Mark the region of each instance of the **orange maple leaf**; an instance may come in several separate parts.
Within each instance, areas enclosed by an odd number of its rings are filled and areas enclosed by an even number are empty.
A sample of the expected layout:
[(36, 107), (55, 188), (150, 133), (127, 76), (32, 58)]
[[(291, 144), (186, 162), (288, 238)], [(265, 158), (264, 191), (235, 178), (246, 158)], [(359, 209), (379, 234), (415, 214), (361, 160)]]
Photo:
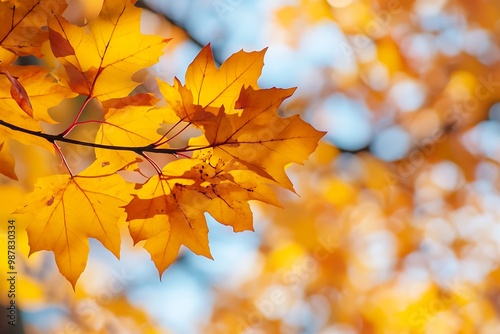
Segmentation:
[(0, 35), (0, 63), (2, 67), (12, 63), (18, 56), (24, 56), (33, 55), (37, 57), (42, 57), (41, 47), (48, 37), (47, 31), (40, 28), (47, 25), (47, 18), (53, 15), (59, 15), (63, 13), (67, 5), (64, 0), (37, 0), (13, 1), (0, 2)]
[(232, 162), (214, 161), (214, 157), (209, 155), (198, 155), (194, 158), (178, 160), (166, 165), (161, 176), (154, 176), (135, 193), (132, 201), (125, 206), (131, 234), (135, 242), (146, 240), (145, 247), (150, 253), (160, 274), (174, 261), (181, 245), (185, 245), (195, 253), (211, 258), (208, 242), (208, 230), (204, 214), (208, 211), (218, 222), (232, 227), (235, 232), (253, 229), (253, 220), (248, 200), (257, 200), (280, 207), (280, 205), (271, 189), (266, 184), (266, 180), (248, 170), (241, 170), (238, 163)]
[[(279, 183), (283, 187), (293, 190), (293, 186), (284, 172), (285, 165), (293, 162), (302, 163), (315, 149), (320, 138), (324, 136), (325, 132), (319, 132), (295, 115), (287, 118), (280, 117), (277, 112), (283, 101), (292, 95), (295, 89), (258, 89), (253, 76), (247, 74), (251, 72), (260, 74), (261, 69), (255, 69), (256, 58), (254, 54), (240, 51), (236, 61), (232, 56), (227, 61), (238, 65), (228, 66), (222, 65), (220, 70), (214, 70), (213, 58), (208, 57), (213, 65), (208, 65), (207, 56), (197, 57), (188, 68), (185, 86), (181, 85), (179, 80), (175, 79), (173, 87), (157, 79), (161, 91), (173, 111), (180, 119), (203, 129), (205, 136), (189, 141), (192, 146), (213, 147), (215, 155), (225, 160), (235, 159), (261, 175)], [(203, 104), (209, 102), (204, 106), (196, 101), (202, 101), (202, 87), (212, 76), (230, 78), (225, 81), (230, 89), (225, 90), (220, 84), (215, 90), (211, 85), (209, 97), (204, 99)], [(189, 72), (192, 77), (196, 72), (201, 79), (188, 78)], [(199, 52), (206, 55), (208, 47)], [(233, 95), (225, 95), (230, 90)], [(241, 78), (252, 78), (247, 80)]]

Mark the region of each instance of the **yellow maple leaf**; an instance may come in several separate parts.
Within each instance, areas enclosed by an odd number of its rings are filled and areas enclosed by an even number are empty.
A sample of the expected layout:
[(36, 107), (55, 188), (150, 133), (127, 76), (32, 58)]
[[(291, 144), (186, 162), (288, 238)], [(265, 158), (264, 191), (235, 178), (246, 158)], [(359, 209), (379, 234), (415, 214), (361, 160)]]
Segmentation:
[(74, 287), (80, 275), (86, 266), (89, 248), (88, 238), (92, 237), (98, 240), (117, 257), (119, 257), (120, 245), (120, 234), (117, 222), (123, 210), (118, 208), (128, 201), (132, 185), (127, 183), (117, 175), (90, 178), (86, 177), (71, 177), (67, 175), (54, 175), (39, 179), (33, 192), (26, 196), (24, 203), (14, 213), (37, 215), (27, 229), (31, 254), (41, 250), (48, 250), (54, 252), (56, 262), (60, 271)]
[(127, 96), (139, 83), (132, 80), (131, 76), (139, 70), (156, 63), (167, 41), (158, 36), (140, 34), (140, 23), (141, 9), (134, 7), (134, 1), (116, 1), (106, 0), (103, 5), (100, 15), (83, 28), (70, 24), (64, 17), (56, 15), (51, 18), (48, 25), (50, 45), (54, 55), (59, 59), (65, 70), (61, 75), (68, 83), (72, 90), (80, 94), (97, 98), (101, 101)]
[(210, 107), (219, 108), (224, 104), (229, 112), (229, 107), (235, 103), (242, 86), (247, 86), (258, 87), (257, 81), (261, 74), (264, 55), (267, 48), (257, 52), (246, 52), (242, 50), (232, 55), (223, 63), (219, 70), (215, 65), (210, 45), (210, 44), (203, 48), (188, 68), (186, 72), (186, 88), (190, 90), (192, 94), (194, 103), (203, 107)]

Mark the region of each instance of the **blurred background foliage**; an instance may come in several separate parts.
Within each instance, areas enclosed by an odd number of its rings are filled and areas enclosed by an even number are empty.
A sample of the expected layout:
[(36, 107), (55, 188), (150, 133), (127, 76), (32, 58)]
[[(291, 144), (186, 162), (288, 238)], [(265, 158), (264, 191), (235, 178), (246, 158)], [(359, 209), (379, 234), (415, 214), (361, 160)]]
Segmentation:
[[(181, 78), (200, 47), (210, 42), (219, 63), (238, 50), (259, 50), (268, 46), (260, 87), (299, 87), (280, 112), (284, 115), (297, 114), (328, 133), (308, 163), (287, 169), (299, 195), (279, 191), (284, 209), (254, 204), (256, 232), (235, 233), (211, 220), (209, 233), (215, 262), (185, 252), (160, 280), (146, 251), (134, 246), (127, 237), (120, 262), (96, 242), (92, 242), (89, 263), (74, 293), (56, 269), (51, 253), (38, 253), (30, 256), (22, 221), (18, 222), (18, 257), (22, 262), (18, 277), (18, 297), (24, 333), (318, 333), (325, 334), (500, 333), (500, 205), (499, 180), (500, 144), (500, 1), (433, 0), (194, 0), (178, 1), (144, 0), (144, 31), (172, 38), (162, 59), (149, 72), (171, 83), (174, 76)], [(36, 149), (13, 143), (18, 161), (16, 171), (22, 183), (27, 184), (58, 166), (41, 163), (51, 159)], [(1, 215), (6, 219), (26, 191), (2, 179)], [(87, 2), (87, 8), (67, 13), (78, 20), (96, 15), (93, 5), (96, 1)], [(5, 291), (0, 294), (2, 304), (8, 303)]]

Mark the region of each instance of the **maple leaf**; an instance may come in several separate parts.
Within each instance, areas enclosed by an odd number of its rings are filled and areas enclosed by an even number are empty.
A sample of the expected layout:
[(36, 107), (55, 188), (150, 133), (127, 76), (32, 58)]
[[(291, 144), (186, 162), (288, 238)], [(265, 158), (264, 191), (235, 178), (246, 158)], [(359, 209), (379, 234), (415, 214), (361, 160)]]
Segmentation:
[[(214, 70), (213, 58), (208, 57), (211, 61), (206, 61), (208, 46), (200, 52), (205, 56), (196, 58), (186, 71), (193, 77), (195, 73), (204, 80), (189, 79), (186, 74), (186, 85), (182, 85), (177, 78), (172, 86), (157, 79), (160, 90), (171, 108), (179, 118), (203, 129), (204, 136), (189, 142), (194, 147), (214, 146), (214, 154), (225, 160), (235, 159), (261, 175), (277, 182), (289, 190), (294, 189), (284, 170), (286, 165), (293, 162), (301, 163), (315, 150), (318, 140), (326, 134), (316, 130), (296, 115), (286, 118), (280, 117), (277, 113), (279, 107), (285, 99), (291, 96), (295, 89), (259, 89), (253, 88), (253, 77), (250, 85), (243, 80), (239, 81), (247, 71), (240, 75), (236, 72), (226, 73), (229, 68), (233, 71), (235, 66), (222, 65), (220, 70)], [(232, 93), (237, 92), (233, 98), (226, 96), (224, 88), (219, 87), (204, 100), (223, 102), (222, 104), (211, 102), (205, 107), (198, 103), (201, 99), (189, 88), (198, 87), (195, 91), (200, 96), (203, 84), (210, 81), (211, 76), (224, 76), (230, 78), (226, 83), (231, 86)], [(260, 74), (253, 66), (257, 62), (254, 54), (249, 54), (239, 51), (238, 56), (239, 69), (253, 68), (252, 72)]]
[(230, 110), (230, 106), (233, 105), (237, 98), (241, 89), (244, 85), (258, 88), (257, 81), (260, 76), (263, 65), (263, 59), (267, 48), (257, 52), (246, 52), (242, 50), (232, 55), (222, 64), (220, 70), (216, 67), (209, 43), (199, 53), (188, 68), (185, 76), (186, 84), (186, 88), (191, 91), (194, 103), (205, 108), (210, 107), (218, 108), (225, 104), (228, 113)]
[[(183, 173), (181, 178), (195, 181), (185, 187), (202, 194), (201, 200), (193, 203), (200, 209), (208, 213), (220, 223), (232, 227), (234, 232), (239, 232), (247, 230), (253, 230), (253, 215), (248, 202), (252, 200), (257, 200), (274, 206), (281, 207), (274, 193), (268, 185), (270, 181), (249, 170), (234, 160), (224, 161), (214, 155), (212, 150), (203, 150), (195, 155), (191, 160), (192, 168)], [(166, 166), (163, 170), (167, 175), (173, 175), (179, 171), (176, 161)]]
[[(95, 148), (96, 160), (83, 172), (76, 175), (56, 175), (40, 179), (17, 214), (37, 214), (37, 218), (27, 227), (31, 253), (42, 250), (53, 251), (60, 271), (74, 286), (86, 264), (88, 253), (88, 238), (94, 237), (118, 257), (120, 241), (117, 222), (121, 213), (125, 213), (134, 243), (145, 241), (144, 247), (151, 255), (160, 275), (175, 260), (182, 244), (197, 254), (211, 258), (205, 214), (209, 214), (222, 224), (232, 227), (235, 232), (253, 229), (253, 217), (249, 201), (257, 201), (280, 206), (270, 186), (278, 184), (293, 191), (292, 185), (285, 172), (285, 167), (292, 162), (300, 163), (312, 153), (323, 133), (316, 130), (296, 116), (281, 118), (277, 110), (284, 100), (292, 95), (295, 89), (259, 89), (257, 82), (262, 70), (265, 49), (257, 52), (238, 51), (217, 69), (209, 45), (203, 48), (187, 69), (185, 86), (175, 77), (173, 86), (157, 81), (168, 107), (153, 107), (157, 101), (152, 95), (145, 93), (129, 95), (139, 84), (131, 79), (135, 72), (156, 62), (167, 40), (157, 36), (147, 36), (140, 33), (140, 9), (133, 7), (134, 1), (104, 1), (102, 13), (84, 27), (77, 27), (56, 13), (48, 22), (49, 40), (52, 51), (62, 65), (58, 78), (68, 86), (60, 85), (53, 74), (36, 67), (5, 67), (0, 78), (0, 112), (2, 129), (0, 133), (0, 159), (7, 164), (0, 172), (12, 176), (14, 165), (5, 144), (14, 131), (21, 133), (21, 140), (27, 142), (30, 136), (54, 147), (72, 174), (57, 141)], [(47, 110), (59, 101), (76, 93), (88, 96), (76, 117), (66, 130), (57, 135), (43, 133), (39, 122), (53, 122)], [(65, 137), (73, 128), (90, 123), (99, 124), (95, 140), (91, 143)], [(117, 173), (125, 170), (139, 177), (147, 177), (138, 164), (139, 155), (150, 163), (157, 173), (141, 184), (126, 181)], [(91, 98), (101, 101), (101, 115), (95, 119), (78, 121)], [(148, 153), (171, 155), (167, 159), (156, 162)], [(180, 140), (188, 144), (177, 148), (169, 146)]]
[(31, 254), (41, 250), (48, 250), (54, 252), (56, 262), (60, 271), (74, 287), (80, 275), (86, 266), (89, 248), (88, 238), (92, 237), (98, 240), (118, 258), (120, 250), (120, 235), (117, 221), (123, 210), (118, 208), (129, 200), (132, 184), (126, 182), (117, 174), (103, 177), (72, 177), (68, 175), (54, 175), (39, 179), (33, 192), (26, 197), (25, 204), (16, 210), (14, 214), (27, 214), (36, 215), (27, 229)]
[(233, 227), (234, 231), (253, 230), (253, 219), (248, 201), (256, 200), (280, 206), (267, 184), (277, 183), (288, 189), (294, 189), (284, 170), (285, 166), (294, 162), (300, 163), (313, 152), (324, 132), (319, 132), (303, 121), (297, 115), (286, 118), (280, 117), (277, 112), (283, 100), (292, 95), (295, 89), (258, 89), (257, 80), (261, 72), (264, 51), (257, 53), (248, 53), (241, 51), (227, 60), (218, 70), (215, 66), (209, 46), (206, 46), (188, 67), (185, 86), (176, 78), (173, 85), (157, 80), (160, 90), (168, 104), (168, 108), (177, 118), (165, 112), (165, 121), (169, 119), (176, 124), (183, 121), (202, 130), (204, 135), (189, 140), (189, 146), (180, 152), (193, 151), (193, 157), (168, 163), (158, 175), (152, 177), (137, 190), (132, 201), (125, 206), (130, 232), (135, 242), (146, 240), (144, 247), (149, 251), (160, 274), (174, 261), (181, 245), (185, 245), (195, 253), (211, 258), (208, 243), (208, 230), (204, 216), (206, 211), (221, 223)]
[(290, 96), (295, 89), (280, 89), (276, 88), (255, 90), (251, 87), (242, 89), (240, 96), (235, 105), (235, 109), (242, 109), (241, 115), (233, 114), (227, 116), (222, 109), (216, 117), (198, 122), (203, 126), (206, 140), (214, 149), (214, 154), (225, 160), (235, 159), (262, 176), (270, 176), (282, 186), (293, 191), (293, 186), (284, 170), (285, 166), (291, 163), (302, 163), (315, 149), (320, 138), (324, 136), (326, 132), (318, 131), (295, 115), (285, 118), (280, 117), (277, 113), (278, 108), (284, 100)]
[[(185, 245), (196, 254), (212, 258), (208, 243), (208, 229), (204, 216), (204, 212), (192, 203), (197, 200), (201, 194), (195, 191), (191, 191), (182, 184), (162, 175), (154, 175), (133, 195), (133, 199), (125, 207), (130, 233), (135, 243), (146, 239), (144, 248), (149, 251), (160, 275), (175, 259), (181, 245)], [(181, 160), (185, 164), (190, 164), (190, 160)], [(193, 183), (189, 180), (182, 180), (186, 183)]]
[(50, 45), (54, 55), (59, 59), (65, 70), (61, 75), (74, 92), (99, 99), (100, 101), (127, 96), (139, 83), (132, 80), (132, 74), (157, 62), (167, 41), (159, 36), (140, 34), (140, 23), (141, 9), (134, 7), (134, 1), (118, 1), (106, 0), (103, 5), (100, 15), (84, 27), (79, 27), (71, 24), (62, 16), (56, 15), (51, 18), (48, 25)]
[(33, 116), (33, 111), (31, 103), (28, 95), (26, 91), (19, 81), (10, 74), (8, 70), (3, 70), (5, 71), (0, 72), (5, 75), (10, 82), (11, 86), (10, 92), (12, 97), (22, 110), (26, 112), (29, 116)]
[(149, 251), (160, 275), (175, 259), (182, 244), (197, 254), (211, 258), (208, 241), (208, 229), (204, 213), (208, 212), (220, 223), (233, 227), (233, 231), (253, 230), (252, 214), (248, 200), (258, 200), (279, 206), (274, 194), (258, 175), (250, 171), (238, 170), (239, 165), (217, 161), (212, 168), (210, 156), (200, 156), (193, 158), (174, 161), (164, 167), (162, 175), (152, 177), (135, 193), (132, 201), (125, 206), (130, 233), (135, 243), (146, 239), (144, 247)]
[(2, 66), (8, 65), (14, 61), (17, 56), (24, 56), (33, 55), (37, 57), (42, 57), (41, 47), (48, 37), (47, 31), (40, 29), (47, 25), (47, 18), (56, 14), (61, 15), (66, 8), (66, 2), (63, 0), (27, 0), (23, 1), (9, 1), (0, 3), (0, 34), (0, 62)]

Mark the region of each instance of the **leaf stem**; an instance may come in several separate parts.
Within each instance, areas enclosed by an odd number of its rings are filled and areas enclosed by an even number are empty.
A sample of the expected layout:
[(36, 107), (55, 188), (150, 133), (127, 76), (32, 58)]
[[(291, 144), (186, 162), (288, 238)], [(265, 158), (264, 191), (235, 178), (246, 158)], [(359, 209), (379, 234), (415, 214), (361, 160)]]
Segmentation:
[(162, 171), (160, 167), (158, 165), (153, 159), (146, 155), (146, 153), (142, 152), (141, 155), (142, 156), (151, 164), (157, 173), (158, 175), (162, 175)]
[(74, 176), (68, 163), (65, 157), (60, 148), (57, 144), (53, 142), (54, 143), (52, 143), (55, 149), (58, 153), (61, 159), (69, 173), (72, 179)]
[(74, 127), (78, 125), (78, 120), (89, 102), (92, 98), (91, 96), (88, 96), (82, 105), (78, 113), (74, 119), (72, 123), (67, 129), (63, 131), (60, 135), (64, 137), (72, 131)]
[(174, 135), (171, 137), (165, 139), (165, 140), (158, 142), (155, 143), (155, 146), (159, 146), (163, 145), (167, 143), (176, 137), (180, 134), (192, 124), (190, 123), (188, 123), (179, 131)]
[(166, 133), (162, 135), (163, 136), (152, 144), (153, 145), (156, 147), (156, 146), (160, 146), (159, 142), (160, 142), (178, 125), (183, 121), (181, 120), (180, 120), (174, 124)]

